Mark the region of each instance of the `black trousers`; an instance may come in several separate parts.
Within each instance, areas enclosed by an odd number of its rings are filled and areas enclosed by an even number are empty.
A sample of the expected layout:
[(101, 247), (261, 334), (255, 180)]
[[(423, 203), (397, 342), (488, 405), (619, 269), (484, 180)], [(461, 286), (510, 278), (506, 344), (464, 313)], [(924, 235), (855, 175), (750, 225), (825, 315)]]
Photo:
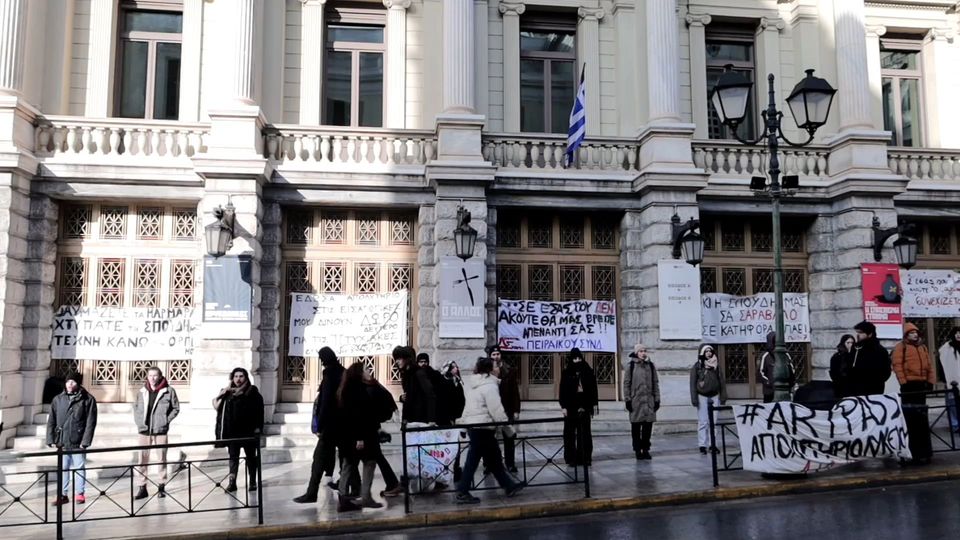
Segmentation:
[(564, 418), (563, 438), (564, 442), (564, 459), (566, 463), (572, 465), (591, 464), (593, 446), (592, 442), (591, 423), (592, 419), (589, 414), (585, 413), (581, 415), (569, 414)]
[(311, 473), (307, 488), (306, 495), (317, 496), (322, 478), (324, 474), (332, 477), (336, 463), (336, 445), (332, 437), (325, 433), (321, 433), (318, 438), (313, 455), (311, 466)]
[(652, 422), (632, 422), (631, 426), (632, 444), (634, 452), (638, 453), (642, 451), (649, 451), (653, 424)]
[(259, 457), (256, 443), (231, 443), (227, 445), (228, 453), (228, 469), (229, 473), (232, 478), (237, 478), (239, 467), (240, 450), (242, 449), (247, 462), (248, 479), (250, 483), (255, 483), (257, 478), (257, 471), (259, 467)]
[(901, 386), (902, 400), (904, 407), (904, 419), (907, 427), (909, 438), (909, 447), (914, 460), (929, 459), (932, 455), (932, 446), (930, 436), (928, 417), (928, 411), (925, 394), (916, 394), (912, 392), (920, 392), (926, 389), (926, 383), (922, 381), (909, 381)]
[(388, 491), (396, 488), (399, 484), (399, 480), (396, 475), (389, 462), (385, 457), (379, 445), (377, 449), (376, 463), (379, 468), (385, 484), (385, 489)]
[[(503, 447), (504, 461), (507, 468), (515, 467), (515, 459), (516, 435), (509, 437), (503, 435)], [(508, 417), (510, 421), (515, 420), (515, 414), (509, 414)]]

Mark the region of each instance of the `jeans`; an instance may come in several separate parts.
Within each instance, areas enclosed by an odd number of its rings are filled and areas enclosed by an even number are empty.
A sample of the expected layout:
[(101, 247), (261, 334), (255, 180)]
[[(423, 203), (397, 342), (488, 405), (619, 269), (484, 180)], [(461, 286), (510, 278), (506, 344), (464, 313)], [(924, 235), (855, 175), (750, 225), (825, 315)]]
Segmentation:
[(946, 395), (946, 406), (950, 422), (951, 429), (954, 431), (960, 431), (960, 415), (958, 409), (958, 404), (952, 391), (948, 387), (948, 392)]
[(564, 461), (569, 465), (592, 464), (592, 441), (591, 418), (588, 412), (579, 414), (572, 412), (564, 418), (563, 438), (564, 442)]
[[(85, 494), (85, 454), (81, 453), (75, 454), (63, 454), (63, 462), (62, 493), (65, 497), (69, 495), (69, 491), (71, 476), (75, 479), (74, 490), (76, 494)], [(72, 471), (78, 471), (73, 474)]]
[(505, 470), (499, 446), (496, 439), (495, 430), (489, 429), (468, 429), (469, 446), (460, 479), (457, 483), (456, 489), (458, 493), (468, 493), (473, 484), (473, 479), (481, 459), (496, 479), (501, 488), (510, 489), (514, 487), (516, 482)]
[[(140, 480), (139, 485), (145, 487), (148, 481), (148, 471), (150, 464), (151, 449), (145, 448), (140, 451), (137, 471), (140, 476)], [(154, 435), (140, 434), (139, 437), (138, 445), (142, 446), (153, 445), (164, 445), (168, 443), (168, 437), (166, 434), (160, 435)], [(167, 467), (167, 448), (155, 450), (159, 453), (159, 461), (157, 465), (160, 469), (159, 480), (160, 485), (166, 484), (168, 478)]]
[(649, 451), (653, 422), (637, 422), (631, 424), (632, 446), (635, 453), (639, 453), (643, 451)]
[(228, 444), (228, 467), (230, 478), (236, 480), (239, 467), (239, 458), (242, 448), (247, 462), (247, 468), (249, 483), (248, 485), (256, 484), (257, 472), (259, 465), (259, 460), (256, 443), (234, 443)]
[(719, 406), (719, 400), (717, 396), (709, 397), (698, 395), (698, 446), (703, 447), (710, 447), (710, 426), (708, 405)]

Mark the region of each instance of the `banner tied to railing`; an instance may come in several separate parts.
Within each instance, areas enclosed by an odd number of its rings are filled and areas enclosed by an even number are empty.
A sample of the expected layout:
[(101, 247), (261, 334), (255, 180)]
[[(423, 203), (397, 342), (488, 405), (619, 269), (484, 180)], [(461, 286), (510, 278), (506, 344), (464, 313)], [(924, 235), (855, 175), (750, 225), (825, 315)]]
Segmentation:
[(498, 304), (498, 340), (501, 350), (523, 352), (568, 352), (573, 348), (578, 348), (585, 352), (617, 352), (616, 301), (582, 300), (563, 302), (551, 302), (524, 300), (500, 300)]
[(186, 359), (191, 357), (194, 345), (194, 333), (199, 326), (199, 314), (192, 308), (133, 308), (62, 306), (55, 313), (51, 338), (51, 358), (59, 359), (144, 360), (148, 361)]
[(317, 356), (319, 349), (325, 346), (331, 347), (337, 355), (343, 357), (390, 354), (395, 346), (407, 344), (407, 313), (408, 295), (406, 290), (390, 293), (353, 295), (292, 293), (289, 323), (289, 342), (288, 355), (293, 356)]
[(846, 398), (840, 401), (831, 410), (817, 411), (793, 402), (755, 403), (732, 406), (745, 470), (767, 473), (805, 473), (828, 469), (838, 465), (874, 458), (896, 457), (907, 459), (911, 458), (906, 426), (899, 396), (894, 393)]

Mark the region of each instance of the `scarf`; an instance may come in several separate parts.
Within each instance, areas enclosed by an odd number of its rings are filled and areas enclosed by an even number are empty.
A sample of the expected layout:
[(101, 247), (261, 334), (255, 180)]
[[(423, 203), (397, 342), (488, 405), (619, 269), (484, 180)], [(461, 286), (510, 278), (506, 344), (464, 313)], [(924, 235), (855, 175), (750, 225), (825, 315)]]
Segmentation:
[(711, 358), (713, 359), (709, 359), (705, 360), (705, 366), (709, 369), (717, 369), (718, 365), (718, 358), (716, 357)]
[(156, 387), (151, 387), (149, 381), (145, 381), (144, 388), (149, 391), (147, 392), (154, 393), (158, 392), (168, 386), (168, 381), (164, 378), (162, 376)]
[(244, 394), (249, 390), (251, 385), (249, 379), (241, 386), (231, 388), (233, 398), (234, 397), (238, 397)]

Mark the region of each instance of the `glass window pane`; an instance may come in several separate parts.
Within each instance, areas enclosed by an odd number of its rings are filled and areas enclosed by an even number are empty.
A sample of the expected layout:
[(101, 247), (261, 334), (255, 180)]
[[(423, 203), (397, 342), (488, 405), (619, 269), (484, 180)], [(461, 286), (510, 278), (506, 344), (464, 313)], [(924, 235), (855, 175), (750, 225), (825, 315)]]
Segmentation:
[(553, 31), (521, 30), (520, 35), (520, 44), (522, 52), (528, 51), (573, 52), (575, 32)]
[(708, 41), (706, 45), (706, 53), (708, 61), (752, 62), (752, 47), (751, 43), (739, 42)]
[(569, 116), (573, 105), (575, 93), (574, 82), (574, 62), (551, 61), (551, 133), (567, 133), (569, 128)]
[(921, 121), (919, 93), (919, 81), (915, 79), (901, 79), (900, 84), (903, 146), (911, 147), (922, 145), (921, 128)]
[(145, 111), (147, 66), (148, 43), (144, 42), (130, 41), (123, 41), (122, 63), (121, 70), (120, 107), (119, 116), (130, 118), (145, 118)]
[(136, 31), (170, 33), (182, 33), (182, 14), (170, 12), (134, 11), (126, 11), (124, 17), (124, 29), (128, 32)]
[(327, 26), (328, 33), (327, 38), (328, 42), (344, 42), (367, 43), (373, 43), (380, 44), (384, 43), (384, 28), (379, 26), (329, 25)]
[(378, 127), (383, 126), (383, 79), (384, 75), (383, 54), (379, 53), (360, 53), (359, 110), (359, 126)]
[(325, 96), (325, 118), (324, 123), (328, 125), (349, 126), (351, 122), (351, 112), (352, 52), (342, 52), (328, 51), (327, 57), (324, 66), (326, 73), (326, 83), (324, 88)]
[(520, 84), (521, 132), (545, 132), (545, 94), (544, 90), (545, 80), (544, 68), (545, 62), (538, 60), (522, 60), (520, 68)]
[(180, 43), (157, 43), (157, 50), (155, 84), (154, 88), (153, 119), (169, 119), (174, 120), (178, 119), (179, 85), (181, 47)]
[(891, 78), (882, 78), (882, 101), (884, 124), (884, 130), (891, 132), (891, 137), (890, 144), (895, 146), (899, 145), (896, 128), (895, 107), (894, 103), (895, 99), (893, 81)]
[(918, 65), (918, 51), (903, 51), (881, 50), (881, 68), (886, 69), (916, 70)]

